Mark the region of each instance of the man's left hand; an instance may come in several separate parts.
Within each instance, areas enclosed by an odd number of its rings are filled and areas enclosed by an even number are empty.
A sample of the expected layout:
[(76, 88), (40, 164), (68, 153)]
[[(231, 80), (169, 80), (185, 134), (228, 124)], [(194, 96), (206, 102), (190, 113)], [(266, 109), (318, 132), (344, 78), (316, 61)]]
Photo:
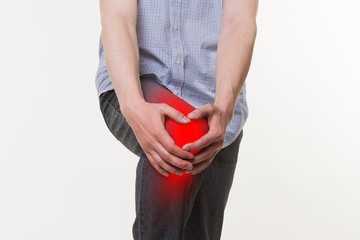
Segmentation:
[(191, 171), (185, 170), (186, 173), (196, 174), (204, 170), (209, 166), (216, 155), (222, 148), (224, 142), (224, 138), (227, 126), (232, 118), (232, 114), (227, 113), (217, 106), (209, 103), (198, 108), (190, 113), (186, 116), (192, 120), (198, 120), (204, 117), (208, 119), (209, 131), (199, 139), (191, 143), (188, 143), (183, 146), (182, 149), (190, 152), (197, 149), (203, 148), (199, 153), (194, 155), (194, 158), (189, 161), (193, 164), (193, 168)]

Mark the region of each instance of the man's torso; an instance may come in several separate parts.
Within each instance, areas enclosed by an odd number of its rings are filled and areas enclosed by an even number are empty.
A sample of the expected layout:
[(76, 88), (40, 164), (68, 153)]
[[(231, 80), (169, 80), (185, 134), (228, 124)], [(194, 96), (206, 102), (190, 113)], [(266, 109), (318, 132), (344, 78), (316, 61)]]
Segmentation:
[[(213, 104), (215, 98), (216, 76), (216, 56), (218, 40), (221, 25), (222, 9), (223, 0), (206, 1), (198, 0), (169, 1), (165, 0), (138, 0), (136, 29), (140, 56), (139, 61), (139, 74), (153, 78), (161, 84), (196, 108), (209, 103)], [(233, 142), (239, 134), (244, 125), (248, 115), (248, 108), (246, 100), (246, 85), (245, 83), (237, 100), (234, 115), (226, 130), (223, 148)], [(99, 46), (99, 64), (96, 76), (96, 86), (98, 95), (113, 88), (106, 68), (101, 36), (100, 35)]]

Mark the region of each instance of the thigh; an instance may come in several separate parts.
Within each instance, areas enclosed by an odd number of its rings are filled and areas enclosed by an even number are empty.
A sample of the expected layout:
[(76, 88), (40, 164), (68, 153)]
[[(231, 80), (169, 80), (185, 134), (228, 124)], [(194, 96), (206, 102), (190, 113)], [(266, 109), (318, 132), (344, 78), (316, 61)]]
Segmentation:
[(111, 133), (115, 136), (115, 138), (121, 142), (125, 147), (138, 156), (142, 155), (143, 151), (132, 129), (125, 119), (121, 113), (119, 103), (116, 94), (114, 90), (109, 90), (109, 91), (102, 93), (99, 98), (101, 111), (106, 124)]
[(206, 170), (202, 183), (195, 200), (185, 231), (185, 240), (219, 240), (221, 236), (224, 212), (227, 201), (232, 184), (238, 156), (239, 147), (243, 134), (243, 130), (241, 132), (234, 142), (220, 151), (216, 156), (211, 164)]

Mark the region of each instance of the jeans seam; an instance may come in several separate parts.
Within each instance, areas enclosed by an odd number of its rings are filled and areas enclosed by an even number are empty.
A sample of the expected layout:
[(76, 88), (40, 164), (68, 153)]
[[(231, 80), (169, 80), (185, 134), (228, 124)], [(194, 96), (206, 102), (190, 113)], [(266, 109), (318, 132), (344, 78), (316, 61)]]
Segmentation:
[(143, 211), (142, 206), (143, 206), (142, 202), (143, 196), (143, 177), (145, 173), (145, 162), (146, 158), (144, 158), (142, 163), (141, 166), (141, 177), (139, 195), (139, 229), (140, 233), (139, 236), (140, 240), (143, 239), (143, 228), (142, 230), (143, 224)]

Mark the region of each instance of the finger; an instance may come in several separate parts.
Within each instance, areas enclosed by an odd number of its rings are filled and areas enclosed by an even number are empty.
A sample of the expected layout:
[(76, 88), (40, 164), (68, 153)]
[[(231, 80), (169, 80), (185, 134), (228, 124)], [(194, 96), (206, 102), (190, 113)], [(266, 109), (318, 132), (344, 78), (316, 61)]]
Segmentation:
[(213, 155), (217, 153), (217, 143), (212, 143), (197, 154), (195, 155), (193, 160), (190, 162), (194, 165), (193, 166), (203, 161), (207, 160)]
[(159, 143), (155, 145), (157, 152), (164, 161), (171, 164), (173, 166), (179, 171), (182, 171), (182, 169), (186, 169), (191, 170), (193, 167), (192, 163), (186, 160), (183, 160), (174, 155), (170, 153)]
[(153, 151), (152, 150), (152, 155), (154, 159), (156, 164), (165, 170), (174, 174), (181, 175), (183, 174), (183, 170), (181, 169), (179, 169), (171, 165), (162, 159), (160, 155), (157, 152)]
[(214, 110), (214, 109), (213, 105), (209, 104), (206, 104), (194, 110), (187, 115), (191, 120), (197, 120), (203, 117), (209, 116)]
[(210, 157), (199, 163), (195, 164), (194, 165), (193, 171), (192, 169), (191, 171), (185, 170), (185, 173), (189, 173), (196, 174), (202, 171), (211, 164), (211, 163), (216, 156), (216, 154), (219, 152), (214, 152), (214, 153), (210, 155)]
[(210, 165), (211, 161), (206, 161), (202, 162), (198, 164), (195, 166), (194, 167), (194, 168), (190, 173), (193, 175), (197, 174), (204, 170)]
[(194, 155), (188, 151), (183, 150), (183, 149), (176, 145), (174, 140), (173, 139), (166, 130), (164, 126), (163, 128), (162, 128), (158, 131), (159, 133), (159, 138), (158, 140), (163, 147), (170, 153), (177, 156), (177, 157), (185, 159), (193, 159)]
[(172, 119), (176, 122), (180, 124), (186, 124), (190, 123), (190, 119), (184, 115), (184, 114), (172, 107), (165, 103), (162, 103), (161, 105), (162, 113)]
[(146, 154), (147, 157), (152, 166), (161, 174), (166, 177), (170, 176), (169, 175), (169, 173), (157, 165), (152, 156), (150, 155), (152, 154)]
[(188, 143), (183, 146), (182, 149), (190, 152), (198, 149), (207, 147), (209, 145), (214, 142), (217, 138), (217, 137), (213, 130), (211, 128), (207, 133), (197, 140), (191, 143)]

